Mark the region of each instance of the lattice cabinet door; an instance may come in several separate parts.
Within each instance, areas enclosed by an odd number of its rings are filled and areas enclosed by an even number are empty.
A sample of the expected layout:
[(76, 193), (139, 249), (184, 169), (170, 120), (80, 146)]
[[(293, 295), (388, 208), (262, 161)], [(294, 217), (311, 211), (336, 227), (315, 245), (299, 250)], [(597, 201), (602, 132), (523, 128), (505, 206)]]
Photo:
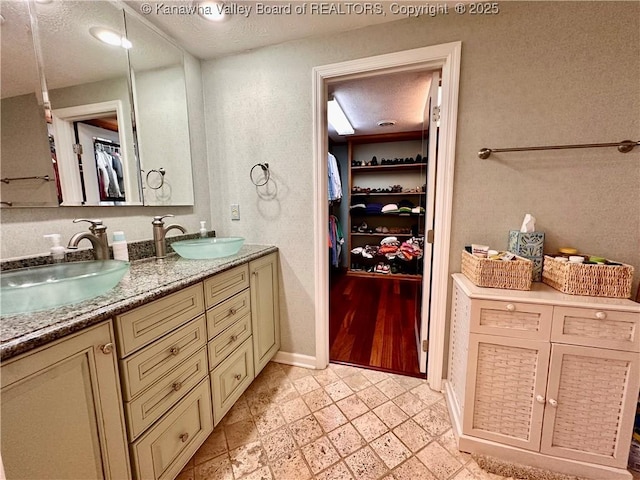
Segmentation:
[(550, 347), (548, 342), (471, 333), (469, 345), (467, 380), (467, 390), (465, 396), (465, 410), (463, 420), (463, 434), (486, 439), (535, 451), (539, 450), (545, 399), (545, 393)]
[(640, 379), (639, 364), (640, 360), (637, 352), (626, 352), (579, 346), (553, 344), (551, 356), (541, 448), (541, 452), (551, 455), (616, 467), (626, 467), (634, 420), (635, 402), (637, 402)]

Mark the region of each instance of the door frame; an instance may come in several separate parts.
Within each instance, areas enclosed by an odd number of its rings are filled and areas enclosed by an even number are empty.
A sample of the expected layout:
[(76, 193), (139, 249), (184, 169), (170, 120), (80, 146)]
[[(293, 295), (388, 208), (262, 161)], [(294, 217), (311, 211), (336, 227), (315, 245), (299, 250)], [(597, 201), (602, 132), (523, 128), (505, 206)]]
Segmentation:
[(329, 364), (329, 252), (326, 244), (328, 213), (327, 128), (326, 111), (328, 84), (339, 79), (367, 77), (395, 72), (442, 69), (442, 97), (438, 171), (436, 179), (436, 199), (432, 273), (431, 302), (429, 312), (422, 311), (422, 321), (427, 321), (430, 317), (427, 380), (432, 389), (440, 391), (442, 387), (446, 331), (447, 298), (449, 279), (449, 256), (451, 233), (454, 170), (461, 52), (461, 41), (431, 46), (326, 65), (313, 68), (312, 88), (313, 98), (314, 219), (314, 264), (316, 275), (315, 292), (315, 338), (316, 350), (315, 367), (321, 370)]

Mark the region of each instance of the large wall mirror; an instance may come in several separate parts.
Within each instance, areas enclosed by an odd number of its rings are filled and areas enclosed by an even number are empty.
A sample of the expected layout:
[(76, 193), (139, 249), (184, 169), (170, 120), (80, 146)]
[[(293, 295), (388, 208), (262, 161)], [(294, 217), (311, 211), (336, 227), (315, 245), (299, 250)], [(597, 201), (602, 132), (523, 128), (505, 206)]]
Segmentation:
[[(2, 188), (3, 206), (60, 205), (64, 206), (193, 205), (193, 188), (183, 52), (121, 4), (109, 1), (58, 1), (39, 3), (31, 2), (3, 2), (2, 111), (2, 178), (48, 177), (50, 181), (39, 179), (7, 181), (16, 188)], [(13, 190), (40, 184), (46, 199), (37, 199), (32, 195), (18, 198)], [(14, 45), (13, 37), (5, 38), (5, 27), (12, 23), (16, 17), (16, 32), (24, 31), (23, 41)], [(33, 68), (28, 73), (35, 74), (29, 83), (14, 77), (27, 77), (26, 67), (22, 65), (28, 57), (17, 54), (19, 46), (25, 55), (30, 48)], [(34, 33), (33, 41), (40, 53), (40, 80), (29, 35), (30, 25)], [(5, 133), (5, 120), (21, 133), (6, 139), (12, 132)], [(22, 84), (24, 92), (14, 87), (5, 92), (5, 77), (10, 80), (7, 85)], [(33, 120), (25, 118), (26, 105), (31, 106)], [(16, 114), (13, 120), (5, 119), (7, 108)], [(11, 46), (12, 55), (5, 59), (5, 46)], [(25, 141), (38, 147), (23, 148)], [(9, 156), (5, 146), (5, 140), (11, 148)]]

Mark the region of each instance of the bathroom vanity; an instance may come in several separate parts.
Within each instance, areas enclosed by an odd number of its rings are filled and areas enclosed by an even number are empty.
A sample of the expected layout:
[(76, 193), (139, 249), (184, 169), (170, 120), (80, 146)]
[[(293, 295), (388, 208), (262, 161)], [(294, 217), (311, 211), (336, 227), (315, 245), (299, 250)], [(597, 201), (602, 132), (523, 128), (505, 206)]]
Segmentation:
[(531, 292), (477, 287), (461, 274), (454, 274), (452, 301), (448, 380), (446, 384), (446, 398), (460, 450), (576, 476), (598, 479), (631, 479), (626, 469), (640, 381), (640, 305), (629, 300), (566, 295), (540, 283), (534, 283)]
[(162, 262), (146, 261), (134, 263), (119, 285), (108, 294), (77, 305), (34, 314), (3, 317), (1, 382), (2, 432), (2, 458), (8, 478), (47, 478), (174, 479), (229, 409), (278, 350), (280, 345), (278, 274), (278, 253), (275, 247), (247, 245), (235, 256), (212, 260), (185, 260), (173, 255)]

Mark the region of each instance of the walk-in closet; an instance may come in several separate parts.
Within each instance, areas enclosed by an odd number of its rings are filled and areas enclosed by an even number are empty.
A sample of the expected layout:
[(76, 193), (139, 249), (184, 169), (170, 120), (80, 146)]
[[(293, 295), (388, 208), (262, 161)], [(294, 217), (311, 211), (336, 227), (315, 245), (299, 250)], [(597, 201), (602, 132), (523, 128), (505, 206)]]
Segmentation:
[[(354, 134), (341, 136), (329, 121), (329, 229), (331, 270), (329, 290), (329, 337), (330, 361), (408, 375), (425, 376), (428, 317), (422, 313), (428, 310), (431, 259), (430, 232), (432, 227), (435, 189), (430, 183), (435, 179), (437, 135), (437, 119), (431, 117), (431, 107), (436, 105), (439, 80), (438, 72), (406, 72), (333, 83), (329, 88), (330, 98), (338, 102), (353, 126)], [(342, 191), (336, 192), (338, 183)]]

